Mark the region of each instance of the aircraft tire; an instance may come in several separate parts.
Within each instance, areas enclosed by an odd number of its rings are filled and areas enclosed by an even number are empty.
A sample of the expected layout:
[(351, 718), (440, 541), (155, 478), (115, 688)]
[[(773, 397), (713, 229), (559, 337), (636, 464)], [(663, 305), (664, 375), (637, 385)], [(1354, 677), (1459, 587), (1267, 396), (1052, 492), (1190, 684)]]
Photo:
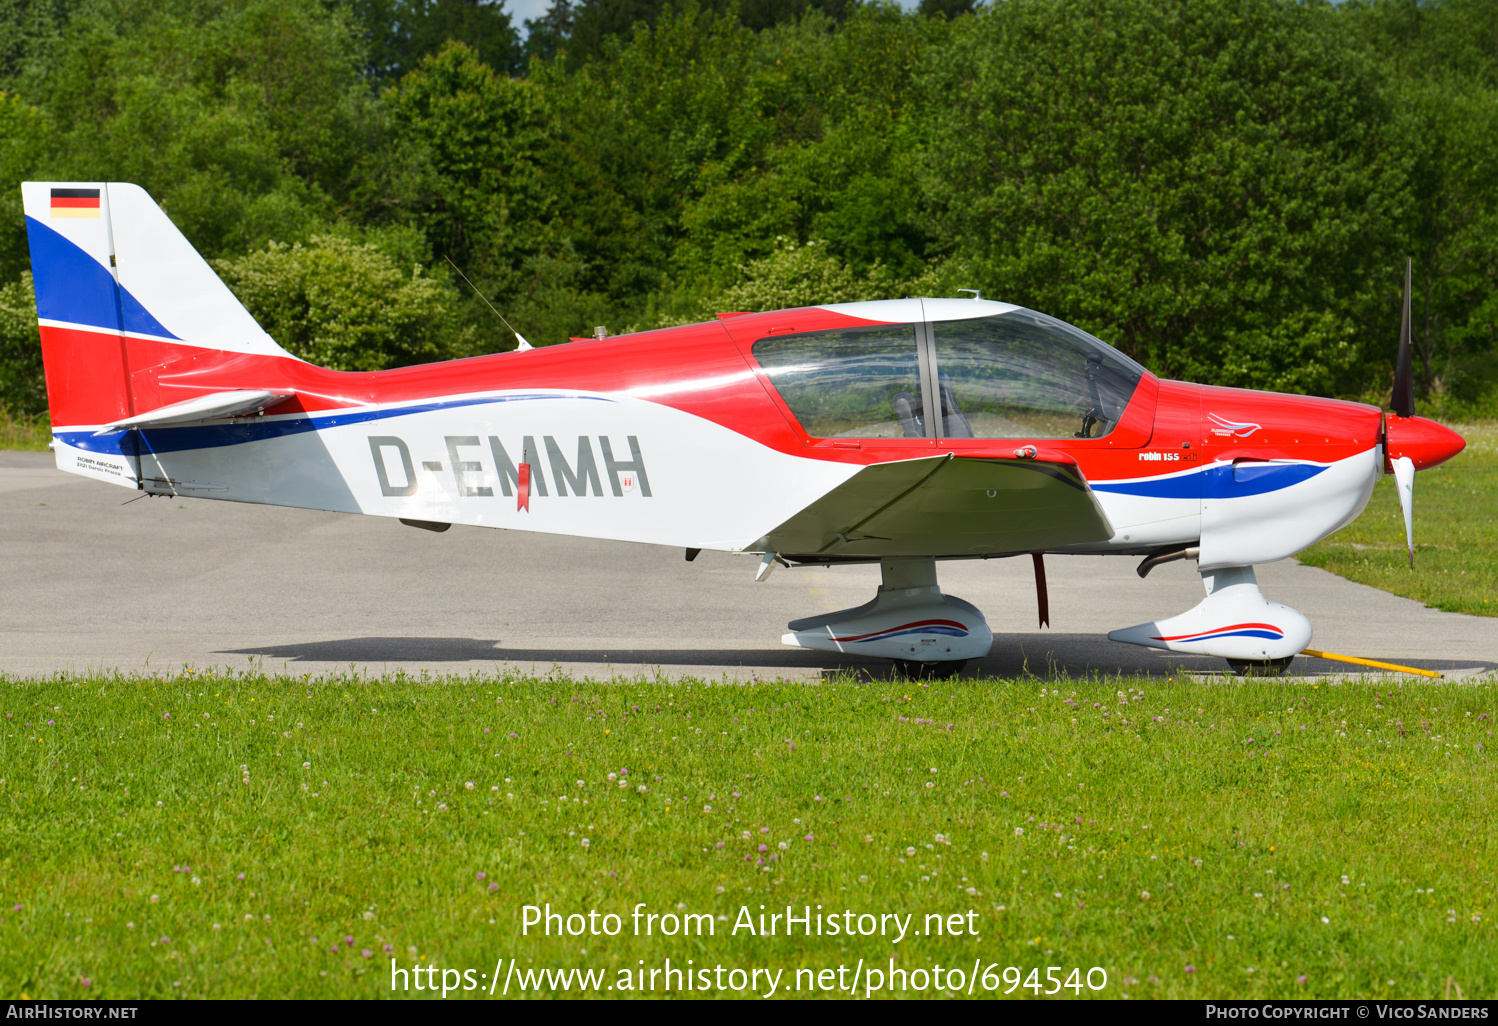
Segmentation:
[(1241, 677), (1274, 677), (1281, 676), (1295, 657), (1291, 656), (1278, 659), (1264, 660), (1252, 660), (1228, 659), (1227, 661), (1235, 673)]
[(944, 680), (957, 676), (966, 665), (967, 660), (955, 660), (935, 662), (922, 662), (910, 660), (895, 660), (895, 667), (898, 673), (906, 679), (917, 680)]

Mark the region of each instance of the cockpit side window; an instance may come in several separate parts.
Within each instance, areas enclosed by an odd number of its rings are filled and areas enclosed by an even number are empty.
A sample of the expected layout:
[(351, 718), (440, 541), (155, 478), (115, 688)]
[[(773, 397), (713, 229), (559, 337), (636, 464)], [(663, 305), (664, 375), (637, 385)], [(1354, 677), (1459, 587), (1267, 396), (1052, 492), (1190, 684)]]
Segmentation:
[(1022, 308), (993, 317), (934, 322), (932, 328), (943, 434), (952, 438), (1100, 438), (1113, 431), (1144, 372), (1141, 367), (1105, 343), (1068, 324)]
[(811, 437), (916, 438), (926, 437), (915, 325), (907, 324), (850, 328), (766, 337), (754, 343), (753, 354), (803, 428)]

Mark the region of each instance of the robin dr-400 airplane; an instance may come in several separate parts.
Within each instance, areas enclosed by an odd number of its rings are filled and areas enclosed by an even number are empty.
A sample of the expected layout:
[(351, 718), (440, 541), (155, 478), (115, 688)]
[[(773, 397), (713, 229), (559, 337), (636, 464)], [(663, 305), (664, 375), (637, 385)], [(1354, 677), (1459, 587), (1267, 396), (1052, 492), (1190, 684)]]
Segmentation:
[(139, 491), (383, 516), (435, 531), (453, 523), (685, 547), (759, 554), (756, 580), (783, 566), (879, 562), (883, 584), (865, 606), (790, 622), (785, 644), (893, 659), (906, 674), (943, 675), (988, 652), (994, 638), (979, 609), (938, 589), (937, 561), (1032, 555), (1045, 620), (1043, 553), (1141, 556), (1140, 575), (1167, 559), (1196, 559), (1207, 596), (1180, 615), (1111, 632), (1110, 639), (1169, 651), (1224, 657), (1238, 669), (1280, 669), (1311, 640), (1312, 626), (1300, 612), (1262, 597), (1253, 565), (1290, 556), (1356, 519), (1383, 473), (1395, 474), (1409, 530), (1413, 474), (1458, 454), (1464, 440), (1412, 411), (1407, 300), (1392, 416), (1358, 403), (1165, 381), (1081, 329), (1032, 310), (980, 299), (903, 299), (719, 316), (718, 321), (516, 351), (376, 372), (333, 372), (297, 359), (268, 336), (142, 188), (119, 183), (24, 183), (23, 188), (57, 467)]

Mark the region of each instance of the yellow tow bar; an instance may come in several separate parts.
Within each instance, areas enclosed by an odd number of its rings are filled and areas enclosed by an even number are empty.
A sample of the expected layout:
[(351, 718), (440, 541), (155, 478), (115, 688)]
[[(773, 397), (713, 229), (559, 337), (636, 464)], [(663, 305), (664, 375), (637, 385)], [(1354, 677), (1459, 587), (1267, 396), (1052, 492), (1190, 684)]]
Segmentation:
[(1443, 674), (1437, 672), (1401, 665), (1315, 650), (1305, 649), (1301, 654), (1312, 657), (1344, 662), (1381, 669), (1407, 673), (1433, 678), (1443, 678)]

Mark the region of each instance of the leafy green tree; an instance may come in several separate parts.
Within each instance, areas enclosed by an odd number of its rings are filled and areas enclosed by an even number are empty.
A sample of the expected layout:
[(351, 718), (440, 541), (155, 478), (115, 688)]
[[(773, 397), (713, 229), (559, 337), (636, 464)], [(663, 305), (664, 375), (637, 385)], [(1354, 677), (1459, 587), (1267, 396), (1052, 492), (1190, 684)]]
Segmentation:
[(368, 89), (359, 74), (363, 55), (344, 15), (313, 0), (172, 0), (136, 6), (122, 0), (102, 0), (71, 15), (56, 46), (23, 67), (15, 82), (16, 91), (48, 114), (54, 128), (34, 174), (57, 179), (132, 181), (147, 189), (209, 257), (244, 251), (269, 241), (303, 238), (334, 220), (350, 192), (362, 154), (375, 147), (377, 123)]
[[(1403, 258), (1416, 258), (1416, 334), (1422, 381), (1454, 400), (1498, 403), (1498, 12), (1491, 0), (1346, 0), (1339, 6), (1281, 0), (1011, 0), (994, 6), (929, 0), (916, 15), (883, 0), (559, 0), (530, 29), (523, 69), (504, 2), (454, 0), (0, 0), (0, 174), (18, 179), (130, 180), (143, 186), (289, 342), (336, 366), (371, 367), (510, 344), (480, 296), (448, 274), (449, 258), (536, 343), (610, 326), (682, 322), (717, 310), (975, 288), (1079, 322), (1170, 376), (1349, 395), (1386, 390), (1393, 354)], [(27, 260), (18, 189), (0, 190), (0, 285), (16, 311)], [(356, 278), (363, 273), (400, 300), (383, 306)], [(13, 329), (9, 381), (28, 375)]]
[(315, 364), (339, 370), (374, 370), (455, 356), (452, 329), (454, 298), (452, 288), (443, 280), (426, 275), (420, 265), (403, 269), (376, 246), (333, 236), (314, 236), (307, 244), (273, 244), (244, 256), (215, 262), (216, 269), (265, 330), (290, 352)]
[[(1350, 3), (1343, 13), (1348, 32), (1365, 43), (1393, 85), (1402, 119), (1401, 131), (1418, 157), (1412, 176), (1416, 202), (1409, 218), (1398, 226), (1414, 265), (1414, 342), (1418, 356), (1417, 379), (1433, 392), (1466, 404), (1498, 391), (1498, 168), (1498, 7), (1483, 0), (1446, 0), (1418, 3), (1407, 0)], [(1383, 298), (1388, 328), (1383, 334), (1382, 358), (1392, 368), (1403, 266), (1388, 278)]]
[(759, 37), (751, 78), (738, 92), (757, 109), (733, 162), (705, 166), (700, 196), (689, 199), (682, 213), (683, 238), (673, 257), (677, 275), (724, 288), (742, 263), (769, 254), (778, 236), (825, 241), (828, 250), (860, 271), (880, 262), (902, 278), (915, 274), (925, 261), (928, 235), (903, 119), (910, 105), (912, 75), (937, 29), (892, 7), (867, 5), (840, 27), (829, 19), (812, 16)]
[(368, 48), (368, 73), (379, 82), (392, 82), (415, 68), (420, 60), (439, 51), (447, 42), (461, 42), (473, 50), (480, 60), (494, 69), (515, 74), (524, 70), (522, 45), (503, 0), (347, 0), (353, 19), (360, 26)]
[(1340, 37), (1334, 8), (1255, 0), (1011, 0), (978, 17), (952, 21), (950, 44), (929, 50), (924, 85), (922, 187), (944, 249), (970, 258), (987, 293), (1071, 320), (1116, 344), (1162, 374), (1225, 383), (1321, 393), (1358, 388), (1366, 378), (1369, 333), (1383, 326), (1380, 297), (1399, 250), (1398, 223), (1409, 215), (1411, 154), (1397, 134), (1391, 100), (1373, 67)]
[(859, 10), (862, 0), (576, 0), (556, 0), (543, 18), (526, 23), (542, 31), (532, 52), (548, 59), (565, 49), (569, 67), (575, 69), (608, 54), (610, 45), (627, 42), (639, 26), (654, 28), (664, 15), (685, 15), (697, 10), (728, 18), (755, 32), (796, 21), (809, 12), (818, 12), (840, 22)]
[(0, 93), (0, 282), (14, 281), (29, 264), (26, 227), (19, 183), (31, 177), (43, 160), (52, 126), (46, 112), (15, 96)]
[(0, 88), (9, 88), (24, 67), (58, 43), (62, 30), (74, 9), (80, 6), (79, 0), (0, 0)]
[(29, 271), (23, 273), (18, 280), (0, 286), (0, 417), (7, 413), (31, 416), (45, 412), (47, 404), (32, 276)]
[(756, 312), (815, 305), (889, 298), (899, 293), (904, 283), (877, 262), (860, 274), (826, 250), (826, 245), (815, 240), (802, 244), (782, 238), (774, 252), (742, 266), (740, 280), (725, 290), (700, 310), (704, 320), (715, 312), (734, 311)]
[(975, 0), (921, 0), (918, 9), (920, 14), (927, 17), (940, 17), (948, 19), (974, 13), (977, 7)]
[(412, 181), (409, 193), (410, 212), (438, 255), (452, 259), (469, 274), (502, 279), (513, 273), (520, 260), (540, 250), (540, 225), (551, 216), (553, 197), (544, 176), (541, 157), (546, 144), (546, 115), (533, 84), (501, 75), (480, 61), (476, 52), (462, 43), (451, 43), (423, 61), (386, 97)]
[(560, 50), (564, 49), (571, 35), (575, 11), (571, 0), (553, 0), (546, 12), (539, 18), (529, 19), (525, 22), (526, 34), (524, 49), (527, 58), (538, 58), (544, 61), (555, 60)]

